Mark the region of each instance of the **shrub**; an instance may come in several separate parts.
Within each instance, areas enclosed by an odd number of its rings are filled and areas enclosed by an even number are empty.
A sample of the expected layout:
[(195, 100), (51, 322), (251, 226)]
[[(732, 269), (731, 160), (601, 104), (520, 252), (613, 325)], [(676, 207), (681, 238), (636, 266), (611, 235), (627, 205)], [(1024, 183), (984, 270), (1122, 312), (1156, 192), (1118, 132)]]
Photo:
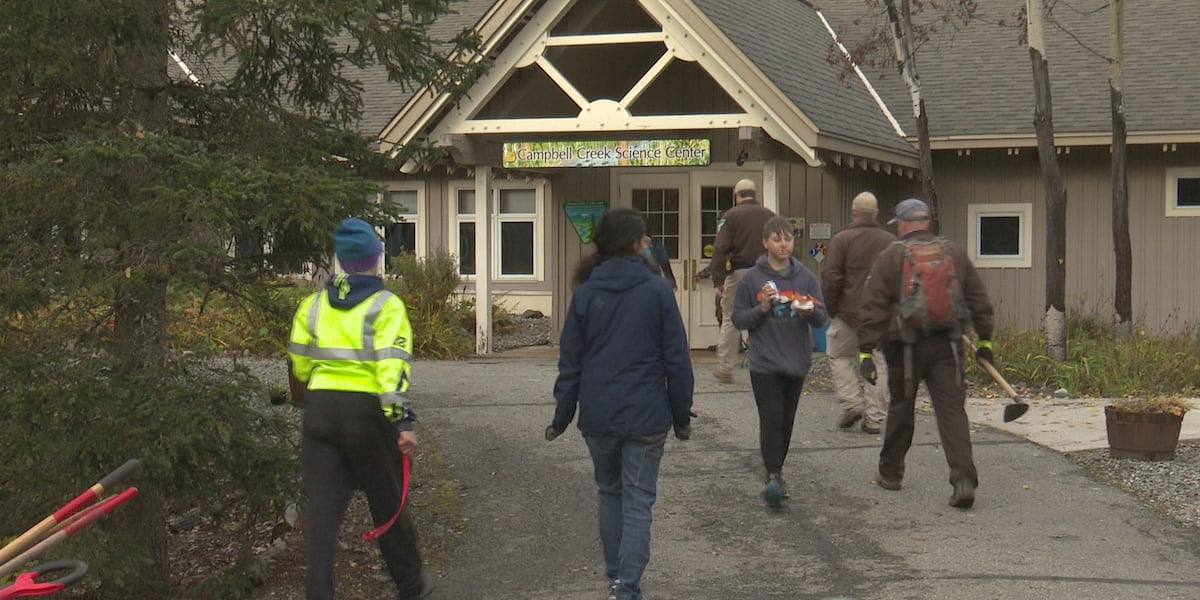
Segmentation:
[(240, 290), (236, 293), (223, 290), (210, 290), (203, 293), (191, 290), (175, 290), (170, 293), (168, 311), (170, 316), (167, 331), (171, 346), (178, 350), (193, 353), (224, 355), (282, 356), (289, 336), (293, 314), (300, 301), (313, 291), (311, 287), (284, 281), (279, 281), (268, 287)]
[[(1187, 334), (1167, 335), (1151, 335), (1138, 330), (1128, 341), (1114, 342), (1111, 327), (1106, 319), (1099, 316), (1068, 313), (1067, 360), (1060, 364), (1044, 353), (1044, 337), (1037, 331), (1016, 332), (999, 330), (995, 336), (997, 367), (1011, 383), (1024, 382), (1033, 387), (1066, 389), (1077, 395), (1117, 397), (1134, 396), (1157, 396), (1195, 393), (1200, 380), (1200, 339)], [(973, 381), (985, 383), (991, 379), (970, 360), (971, 365), (968, 372)]]
[(391, 275), (387, 281), (388, 288), (403, 299), (407, 307), (414, 334), (414, 357), (437, 359), (457, 358), (474, 352), (474, 344), (470, 329), (465, 329), (462, 324), (466, 318), (474, 322), (474, 311), (462, 302), (455, 302), (454, 293), (462, 285), (454, 256), (440, 250), (424, 259), (405, 253), (391, 260)]

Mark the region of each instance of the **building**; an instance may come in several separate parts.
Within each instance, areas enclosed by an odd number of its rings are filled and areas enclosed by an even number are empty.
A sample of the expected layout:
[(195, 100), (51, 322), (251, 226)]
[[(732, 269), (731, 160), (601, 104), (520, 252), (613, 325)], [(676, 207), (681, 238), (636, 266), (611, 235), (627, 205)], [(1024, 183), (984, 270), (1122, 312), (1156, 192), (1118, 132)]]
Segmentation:
[[(851, 72), (841, 58), (840, 41), (851, 47), (871, 19), (883, 19), (860, 0), (834, 0), (815, 4), (800, 0), (500, 0), (458, 3), (459, 22), (474, 22), (494, 67), (458, 102), (422, 90), (410, 96), (368, 85), (366, 130), (377, 130), (382, 152), (420, 143), (445, 150), (439, 158), (410, 162), (388, 183), (389, 198), (406, 216), (388, 232), (392, 249), (407, 248), (421, 254), (440, 247), (458, 255), (463, 276), (482, 304), (498, 294), (510, 309), (538, 309), (556, 319), (568, 305), (570, 272), (587, 248), (587, 220), (601, 206), (630, 206), (643, 212), (672, 257), (681, 308), (693, 347), (708, 347), (717, 337), (711, 285), (691, 278), (705, 266), (719, 212), (731, 205), (731, 185), (742, 176), (757, 180), (763, 203), (797, 223), (797, 255), (819, 271), (823, 242), (849, 222), (849, 199), (862, 190), (874, 190), (886, 208), (920, 190), (911, 102), (898, 77), (889, 72)], [(968, 245), (996, 303), (1000, 326), (1037, 328), (1044, 309), (1045, 201), (1037, 164), (1030, 60), (1014, 29), (995, 26), (995, 15), (930, 42), (918, 57), (931, 126), (943, 233)], [(1173, 259), (1200, 256), (1200, 114), (1187, 107), (1188, 91), (1200, 88), (1200, 57), (1188, 50), (1184, 28), (1200, 14), (1193, 4), (1156, 0), (1128, 11), (1126, 66), (1135, 319), (1146, 328), (1177, 331), (1190, 326), (1200, 308), (1200, 285), (1167, 267)], [(1068, 193), (1068, 307), (1111, 312), (1113, 265), (1108, 166), (1107, 12), (1101, 0), (1082, 0), (1056, 13), (1071, 34), (1048, 32), (1057, 142)], [(486, 352), (490, 323), (480, 321), (479, 349)]]

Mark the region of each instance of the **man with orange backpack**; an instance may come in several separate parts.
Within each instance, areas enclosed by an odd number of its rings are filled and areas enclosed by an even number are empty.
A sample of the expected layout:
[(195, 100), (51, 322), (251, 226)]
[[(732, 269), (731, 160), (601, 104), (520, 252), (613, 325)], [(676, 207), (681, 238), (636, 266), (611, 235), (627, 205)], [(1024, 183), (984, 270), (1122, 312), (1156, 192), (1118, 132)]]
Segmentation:
[(965, 409), (965, 387), (962, 333), (971, 324), (979, 338), (977, 357), (992, 361), (993, 309), (981, 279), (963, 247), (930, 233), (931, 211), (920, 199), (907, 199), (895, 206), (890, 224), (896, 224), (899, 240), (881, 252), (867, 280), (867, 299), (859, 332), (861, 371), (865, 379), (874, 384), (877, 374), (870, 352), (881, 347), (887, 362), (887, 378), (891, 399), (878, 467), (877, 484), (888, 490), (900, 490), (905, 468), (904, 461), (913, 439), (916, 389), (923, 379), (929, 391), (946, 460), (950, 469), (949, 480), (953, 490), (949, 505), (959, 508), (971, 508), (979, 481), (972, 454), (969, 425)]

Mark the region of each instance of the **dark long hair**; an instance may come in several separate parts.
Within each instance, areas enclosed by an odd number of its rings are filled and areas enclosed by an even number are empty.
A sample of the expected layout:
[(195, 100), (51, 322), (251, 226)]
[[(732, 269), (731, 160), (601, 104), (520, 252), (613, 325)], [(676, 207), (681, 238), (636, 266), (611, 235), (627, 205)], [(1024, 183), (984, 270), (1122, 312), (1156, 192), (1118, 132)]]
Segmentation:
[(595, 268), (603, 261), (613, 257), (629, 255), (635, 255), (635, 246), (645, 234), (646, 226), (644, 219), (635, 210), (627, 208), (614, 208), (606, 211), (599, 220), (593, 234), (593, 242), (596, 246), (597, 252), (582, 259), (574, 272), (573, 285), (577, 286), (588, 279)]

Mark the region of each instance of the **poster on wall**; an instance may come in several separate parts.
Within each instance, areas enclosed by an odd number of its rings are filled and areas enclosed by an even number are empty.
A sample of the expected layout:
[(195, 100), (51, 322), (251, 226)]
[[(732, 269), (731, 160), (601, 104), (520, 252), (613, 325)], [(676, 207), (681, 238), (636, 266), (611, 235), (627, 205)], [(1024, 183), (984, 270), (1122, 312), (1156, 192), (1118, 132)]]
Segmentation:
[(595, 226), (601, 216), (607, 208), (607, 204), (603, 202), (580, 202), (578, 203), (564, 203), (564, 209), (569, 220), (579, 236), (582, 243), (587, 244), (591, 243)]
[(711, 163), (711, 147), (709, 139), (657, 139), (653, 140), (560, 141), (522, 142), (506, 142), (503, 148), (503, 168), (600, 167), (675, 166), (705, 166)]

